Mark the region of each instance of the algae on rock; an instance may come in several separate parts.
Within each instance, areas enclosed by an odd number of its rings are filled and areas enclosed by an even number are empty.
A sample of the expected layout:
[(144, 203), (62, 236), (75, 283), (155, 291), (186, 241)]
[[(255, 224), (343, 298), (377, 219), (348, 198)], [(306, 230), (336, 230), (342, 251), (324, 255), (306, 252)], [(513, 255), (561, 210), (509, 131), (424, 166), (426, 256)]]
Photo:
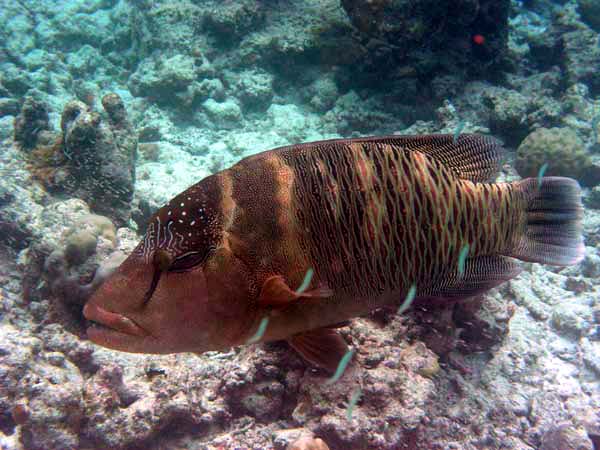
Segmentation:
[(594, 186), (600, 183), (600, 167), (594, 165), (582, 142), (574, 131), (568, 128), (539, 128), (527, 136), (519, 146), (517, 151), (516, 170), (523, 177), (537, 177), (542, 165), (547, 164), (546, 176), (558, 176), (573, 177), (586, 186)]

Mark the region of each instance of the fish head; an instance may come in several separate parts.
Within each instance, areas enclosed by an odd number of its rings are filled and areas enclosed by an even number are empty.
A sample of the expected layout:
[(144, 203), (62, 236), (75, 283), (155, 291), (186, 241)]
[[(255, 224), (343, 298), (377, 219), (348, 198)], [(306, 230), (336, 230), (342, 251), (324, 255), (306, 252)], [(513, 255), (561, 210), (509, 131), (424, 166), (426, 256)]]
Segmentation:
[[(251, 281), (247, 267), (222, 243), (220, 227), (212, 223), (211, 214), (193, 215), (192, 210), (204, 210), (197, 203), (183, 211), (168, 205), (153, 216), (146, 235), (129, 257), (99, 287), (84, 307), (84, 315), (90, 322), (87, 332), (89, 339), (97, 344), (116, 350), (138, 353), (153, 353), (202, 352), (212, 350), (223, 350), (237, 344), (248, 310)], [(193, 192), (186, 191), (178, 197), (193, 198)], [(175, 203), (185, 205), (183, 199), (175, 197)]]

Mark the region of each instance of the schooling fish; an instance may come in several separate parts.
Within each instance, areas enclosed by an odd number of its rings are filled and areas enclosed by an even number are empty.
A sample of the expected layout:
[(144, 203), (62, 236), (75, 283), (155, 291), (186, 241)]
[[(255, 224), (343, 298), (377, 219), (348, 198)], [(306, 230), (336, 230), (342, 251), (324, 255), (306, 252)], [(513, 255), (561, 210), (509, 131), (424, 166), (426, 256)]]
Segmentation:
[(560, 266), (575, 264), (583, 258), (584, 248), (581, 232), (583, 210), (579, 185), (573, 179), (552, 177), (505, 183), (488, 182), (495, 177), (504, 152), (498, 141), (486, 136), (460, 134), (456, 139), (451, 135), (395, 136), (330, 140), (284, 147), (248, 157), (228, 169), (208, 177), (178, 195), (152, 217), (144, 238), (117, 271), (98, 289), (84, 308), (84, 316), (92, 322), (87, 333), (92, 342), (117, 350), (150, 353), (196, 352), (223, 350), (252, 341), (286, 340), (311, 363), (333, 371), (348, 348), (334, 325), (383, 306), (398, 307), (410, 291), (415, 297), (459, 299), (480, 294), (516, 276), (521, 271), (516, 259)]

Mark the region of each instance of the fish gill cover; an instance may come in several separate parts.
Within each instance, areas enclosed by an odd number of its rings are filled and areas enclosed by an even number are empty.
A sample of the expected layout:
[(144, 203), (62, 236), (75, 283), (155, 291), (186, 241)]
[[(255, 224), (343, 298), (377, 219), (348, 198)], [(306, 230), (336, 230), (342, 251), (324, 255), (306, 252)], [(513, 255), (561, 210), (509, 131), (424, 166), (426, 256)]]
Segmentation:
[[(451, 448), (599, 449), (600, 443), (600, 148), (598, 141), (600, 101), (600, 3), (596, 0), (551, 1), (313, 0), (0, 0), (0, 449), (165, 448), (319, 450)], [(241, 344), (200, 353), (135, 354), (109, 350), (88, 338), (108, 335), (107, 345), (147, 338), (147, 329), (176, 343), (208, 340)], [(374, 144), (355, 141), (251, 159), (212, 178), (245, 158), (276, 147), (324, 139), (398, 135)], [(517, 262), (496, 254), (474, 258), (478, 249), (506, 243), (512, 229), (523, 231), (513, 255), (579, 264), (562, 267)], [(402, 277), (406, 281), (387, 305), (373, 292)], [(494, 221), (492, 212), (525, 211), (516, 222)], [(142, 302), (160, 321), (134, 315)], [(514, 276), (511, 280), (467, 300), (462, 297)], [(305, 326), (324, 322), (327, 326), (278, 339)], [(441, 281), (415, 275), (449, 269)], [(496, 197), (501, 182), (522, 187)], [(494, 179), (465, 180), (484, 168)], [(314, 230), (296, 241), (294, 224)], [(442, 211), (457, 211), (458, 222), (447, 221)], [(170, 200), (202, 179), (201, 187)], [(172, 298), (197, 299), (173, 305)], [(435, 134), (443, 138), (400, 138)], [(355, 299), (352, 289), (370, 293)]]

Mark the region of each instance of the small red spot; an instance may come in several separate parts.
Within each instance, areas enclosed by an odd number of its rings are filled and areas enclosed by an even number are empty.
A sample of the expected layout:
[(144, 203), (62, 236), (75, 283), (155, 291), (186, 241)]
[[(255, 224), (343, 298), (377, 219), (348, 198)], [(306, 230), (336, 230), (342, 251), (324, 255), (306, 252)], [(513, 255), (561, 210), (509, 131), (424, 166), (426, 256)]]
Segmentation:
[(473, 42), (478, 45), (483, 45), (485, 42), (485, 38), (483, 35), (479, 34), (475, 34), (472, 38)]

